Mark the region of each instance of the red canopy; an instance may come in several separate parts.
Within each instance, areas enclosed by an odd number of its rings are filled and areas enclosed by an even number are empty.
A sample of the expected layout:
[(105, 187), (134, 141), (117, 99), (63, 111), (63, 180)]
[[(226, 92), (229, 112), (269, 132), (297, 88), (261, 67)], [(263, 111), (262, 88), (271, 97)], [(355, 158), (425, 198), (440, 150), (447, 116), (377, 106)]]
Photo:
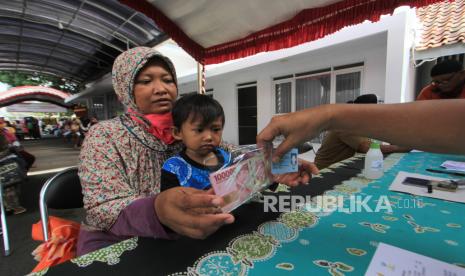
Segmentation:
[(119, 0), (123, 3), (145, 14), (152, 19), (187, 52), (198, 61), (206, 65), (217, 63), (244, 57), (262, 52), (287, 48), (318, 39), (335, 32), (346, 26), (360, 23), (365, 20), (378, 21), (381, 15), (392, 13), (395, 8), (405, 5), (419, 7), (435, 3), (442, 0), (324, 0), (291, 0), (281, 1), (259, 0), (237, 0), (233, 1), (217, 0), (190, 1), (182, 0), (171, 0), (167, 1), (159, 0)]

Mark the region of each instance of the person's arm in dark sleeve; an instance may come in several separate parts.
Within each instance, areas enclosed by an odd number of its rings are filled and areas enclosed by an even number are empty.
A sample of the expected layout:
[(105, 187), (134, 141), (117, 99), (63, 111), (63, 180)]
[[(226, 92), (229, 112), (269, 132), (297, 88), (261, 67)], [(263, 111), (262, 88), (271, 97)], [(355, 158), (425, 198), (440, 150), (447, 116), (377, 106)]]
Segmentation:
[(166, 170), (162, 169), (161, 173), (160, 192), (164, 191), (171, 188), (180, 186), (180, 183), (176, 175)]

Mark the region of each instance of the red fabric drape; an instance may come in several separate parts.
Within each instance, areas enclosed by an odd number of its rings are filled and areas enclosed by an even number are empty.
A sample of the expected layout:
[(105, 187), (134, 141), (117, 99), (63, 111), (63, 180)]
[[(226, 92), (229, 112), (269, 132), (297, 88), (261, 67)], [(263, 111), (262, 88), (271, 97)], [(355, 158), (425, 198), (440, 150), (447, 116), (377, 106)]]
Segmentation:
[(260, 52), (277, 50), (294, 46), (321, 38), (337, 31), (346, 26), (357, 24), (365, 20), (378, 21), (381, 15), (392, 13), (394, 9), (400, 6), (407, 5), (414, 7), (419, 7), (450, 0), (344, 0), (328, 6), (303, 10), (291, 19), (249, 35), (241, 39), (217, 45), (207, 48), (203, 48), (189, 37), (173, 22), (160, 11), (145, 0), (119, 0), (123, 3), (145, 14), (151, 18), (187, 52), (199, 62), (205, 64), (219, 63), (252, 55)]

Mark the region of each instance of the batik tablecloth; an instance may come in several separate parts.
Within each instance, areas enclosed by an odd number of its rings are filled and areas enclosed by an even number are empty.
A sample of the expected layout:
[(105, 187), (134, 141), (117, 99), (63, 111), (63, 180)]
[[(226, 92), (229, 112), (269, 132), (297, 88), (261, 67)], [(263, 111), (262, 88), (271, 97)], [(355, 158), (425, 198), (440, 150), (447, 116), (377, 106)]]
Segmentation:
[[(465, 161), (464, 157), (415, 152), (403, 156), (398, 154), (392, 155), (385, 160), (387, 171), (380, 180), (370, 181), (359, 175), (344, 182), (333, 190), (325, 192), (325, 195), (342, 196), (346, 198), (344, 207), (331, 213), (316, 212), (307, 207), (301, 210), (282, 214), (277, 220), (264, 223), (253, 233), (240, 236), (233, 240), (223, 252), (212, 252), (201, 258), (187, 271), (203, 275), (223, 275), (227, 273), (234, 275), (282, 275), (287, 272), (297, 275), (363, 275), (367, 268), (379, 242), (386, 243), (440, 260), (465, 267), (465, 204), (451, 202), (430, 198), (420, 197), (389, 191), (389, 187), (399, 171), (405, 171), (426, 174), (425, 168), (438, 168), (440, 164), (446, 160)], [(357, 207), (350, 209), (351, 200), (369, 198), (368, 207), (357, 213)], [(392, 211), (386, 209), (386, 201), (377, 201), (388, 199)]]
[[(445, 160), (465, 161), (465, 156), (443, 155), (417, 152), (407, 154), (393, 154), (385, 159), (385, 173), (382, 178), (374, 181), (367, 180), (360, 174), (364, 156), (359, 155), (327, 168), (308, 185), (289, 190), (283, 186), (277, 191), (280, 196), (313, 194), (320, 194), (325, 190), (324, 195), (345, 197), (344, 206), (349, 208), (353, 197), (363, 200), (368, 198), (367, 204), (373, 212), (361, 208), (360, 212), (346, 208), (332, 212), (314, 211), (311, 201), (298, 210), (281, 213), (263, 212), (263, 203), (246, 204), (237, 210), (235, 223), (220, 230), (205, 240), (182, 239), (175, 241), (168, 241), (143, 238), (134, 238), (88, 254), (42, 272), (52, 275), (92, 274), (125, 275), (131, 274), (138, 275), (276, 275), (363, 275), (380, 241), (450, 263), (465, 266), (465, 204), (450, 202), (431, 198), (417, 197), (387, 190), (399, 171), (427, 174), (426, 168), (437, 168)], [(381, 209), (376, 212), (376, 206), (385, 207), (386, 198), (391, 204), (392, 210)]]

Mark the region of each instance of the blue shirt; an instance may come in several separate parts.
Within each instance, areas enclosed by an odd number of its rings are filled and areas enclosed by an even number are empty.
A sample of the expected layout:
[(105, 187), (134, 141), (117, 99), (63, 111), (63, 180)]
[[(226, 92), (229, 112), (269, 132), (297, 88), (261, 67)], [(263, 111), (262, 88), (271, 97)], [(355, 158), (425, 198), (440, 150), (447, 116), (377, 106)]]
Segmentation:
[(193, 160), (186, 155), (184, 150), (179, 154), (168, 159), (164, 164), (162, 168), (161, 181), (161, 191), (177, 186), (190, 187), (203, 190), (210, 188), (209, 174), (231, 164), (231, 154), (228, 152), (220, 148), (216, 148), (214, 151), (218, 158), (218, 165), (214, 167), (208, 167)]

